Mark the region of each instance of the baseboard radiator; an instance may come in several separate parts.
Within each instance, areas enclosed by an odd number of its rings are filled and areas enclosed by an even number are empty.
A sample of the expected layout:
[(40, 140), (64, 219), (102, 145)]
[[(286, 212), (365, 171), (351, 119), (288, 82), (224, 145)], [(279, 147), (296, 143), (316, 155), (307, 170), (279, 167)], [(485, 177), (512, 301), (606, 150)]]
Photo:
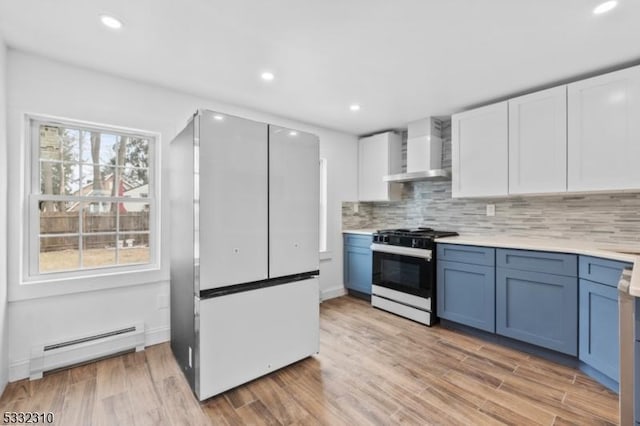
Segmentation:
[(61, 342), (51, 343), (32, 347), (30, 361), (30, 380), (42, 378), (44, 373), (55, 370), (107, 357), (111, 355), (133, 350), (140, 351), (144, 349), (145, 339), (144, 323), (137, 323), (129, 326), (102, 332), (89, 336), (84, 336)]

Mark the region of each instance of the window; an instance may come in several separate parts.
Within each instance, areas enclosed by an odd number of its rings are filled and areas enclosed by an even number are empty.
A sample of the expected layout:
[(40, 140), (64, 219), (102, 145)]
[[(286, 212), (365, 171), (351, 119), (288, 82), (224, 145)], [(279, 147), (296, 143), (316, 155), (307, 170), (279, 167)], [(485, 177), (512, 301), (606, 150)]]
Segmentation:
[(320, 158), (319, 170), (320, 176), (320, 203), (319, 201), (320, 211), (319, 217), (320, 219), (319, 230), (320, 234), (319, 243), (320, 247), (319, 248), (320, 252), (327, 251), (327, 162), (326, 158)]
[(96, 270), (121, 269), (140, 269), (156, 263), (155, 251), (157, 211), (154, 152), (157, 139), (155, 134), (75, 122), (29, 117), (29, 134), (31, 150), (29, 198), (30, 223), (28, 233), (28, 270), (30, 278), (53, 274), (70, 276), (95, 274)]

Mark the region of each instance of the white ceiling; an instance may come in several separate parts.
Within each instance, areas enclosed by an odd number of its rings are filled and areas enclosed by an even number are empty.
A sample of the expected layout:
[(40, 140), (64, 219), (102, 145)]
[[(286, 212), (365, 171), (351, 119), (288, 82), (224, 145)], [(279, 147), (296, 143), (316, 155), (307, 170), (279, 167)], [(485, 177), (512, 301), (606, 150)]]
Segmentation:
[[(602, 0), (180, 0), (1, 0), (0, 5), (0, 29), (11, 47), (41, 54), (67, 62), (321, 125), (357, 134), (407, 126), (406, 122), (432, 115), (448, 115), (469, 106), (640, 59), (640, 0), (619, 0), (619, 6), (607, 14), (595, 17), (591, 11)], [(118, 33), (101, 26), (98, 15), (105, 12), (116, 15), (126, 23)], [(267, 84), (258, 77), (266, 69), (274, 71), (276, 80)], [(349, 111), (349, 104), (356, 102), (363, 106), (357, 114)]]

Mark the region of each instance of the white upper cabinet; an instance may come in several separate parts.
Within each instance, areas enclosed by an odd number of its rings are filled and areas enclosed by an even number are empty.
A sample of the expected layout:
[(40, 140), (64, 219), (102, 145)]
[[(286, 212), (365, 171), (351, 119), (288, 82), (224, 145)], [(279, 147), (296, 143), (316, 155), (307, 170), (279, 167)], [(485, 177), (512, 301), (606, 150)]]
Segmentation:
[(560, 86), (509, 100), (509, 194), (528, 194), (558, 192), (567, 192), (567, 126), (566, 122), (567, 112), (567, 86)]
[(507, 101), (453, 115), (452, 120), (452, 197), (469, 197), (506, 196), (508, 192), (508, 118)]
[(640, 188), (640, 67), (634, 67), (570, 84), (568, 90), (568, 191), (620, 190)]
[(396, 183), (388, 183), (383, 180), (384, 176), (401, 173), (402, 169), (401, 158), (401, 135), (391, 132), (387, 132), (359, 139), (358, 166), (358, 201), (386, 201), (399, 199), (401, 194), (401, 186)]

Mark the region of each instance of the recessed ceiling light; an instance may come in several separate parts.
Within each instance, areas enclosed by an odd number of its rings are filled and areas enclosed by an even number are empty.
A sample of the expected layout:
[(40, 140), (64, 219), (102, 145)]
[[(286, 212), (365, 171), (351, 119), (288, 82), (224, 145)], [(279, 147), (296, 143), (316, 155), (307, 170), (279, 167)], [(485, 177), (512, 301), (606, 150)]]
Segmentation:
[(611, 0), (600, 4), (593, 10), (593, 14), (597, 14), (596, 15), (605, 13), (613, 9), (617, 6), (618, 2), (615, 0)]
[(274, 80), (274, 76), (275, 78), (274, 73), (266, 71), (268, 72), (264, 72), (261, 74), (261, 78), (266, 81), (270, 81)]
[(214, 119), (219, 121), (223, 120), (224, 117), (221, 115), (217, 115), (219, 114), (213, 116)]
[(351, 104), (353, 105), (349, 105), (351, 106), (349, 107), (351, 111), (359, 111), (361, 108), (359, 104)]
[(298, 132), (297, 131), (293, 131), (293, 130), (289, 132), (289, 135), (292, 136), (297, 136), (298, 134)]
[(118, 29), (122, 28), (123, 24), (122, 21), (110, 15), (103, 14), (100, 17), (101, 22), (107, 27), (111, 29)]

